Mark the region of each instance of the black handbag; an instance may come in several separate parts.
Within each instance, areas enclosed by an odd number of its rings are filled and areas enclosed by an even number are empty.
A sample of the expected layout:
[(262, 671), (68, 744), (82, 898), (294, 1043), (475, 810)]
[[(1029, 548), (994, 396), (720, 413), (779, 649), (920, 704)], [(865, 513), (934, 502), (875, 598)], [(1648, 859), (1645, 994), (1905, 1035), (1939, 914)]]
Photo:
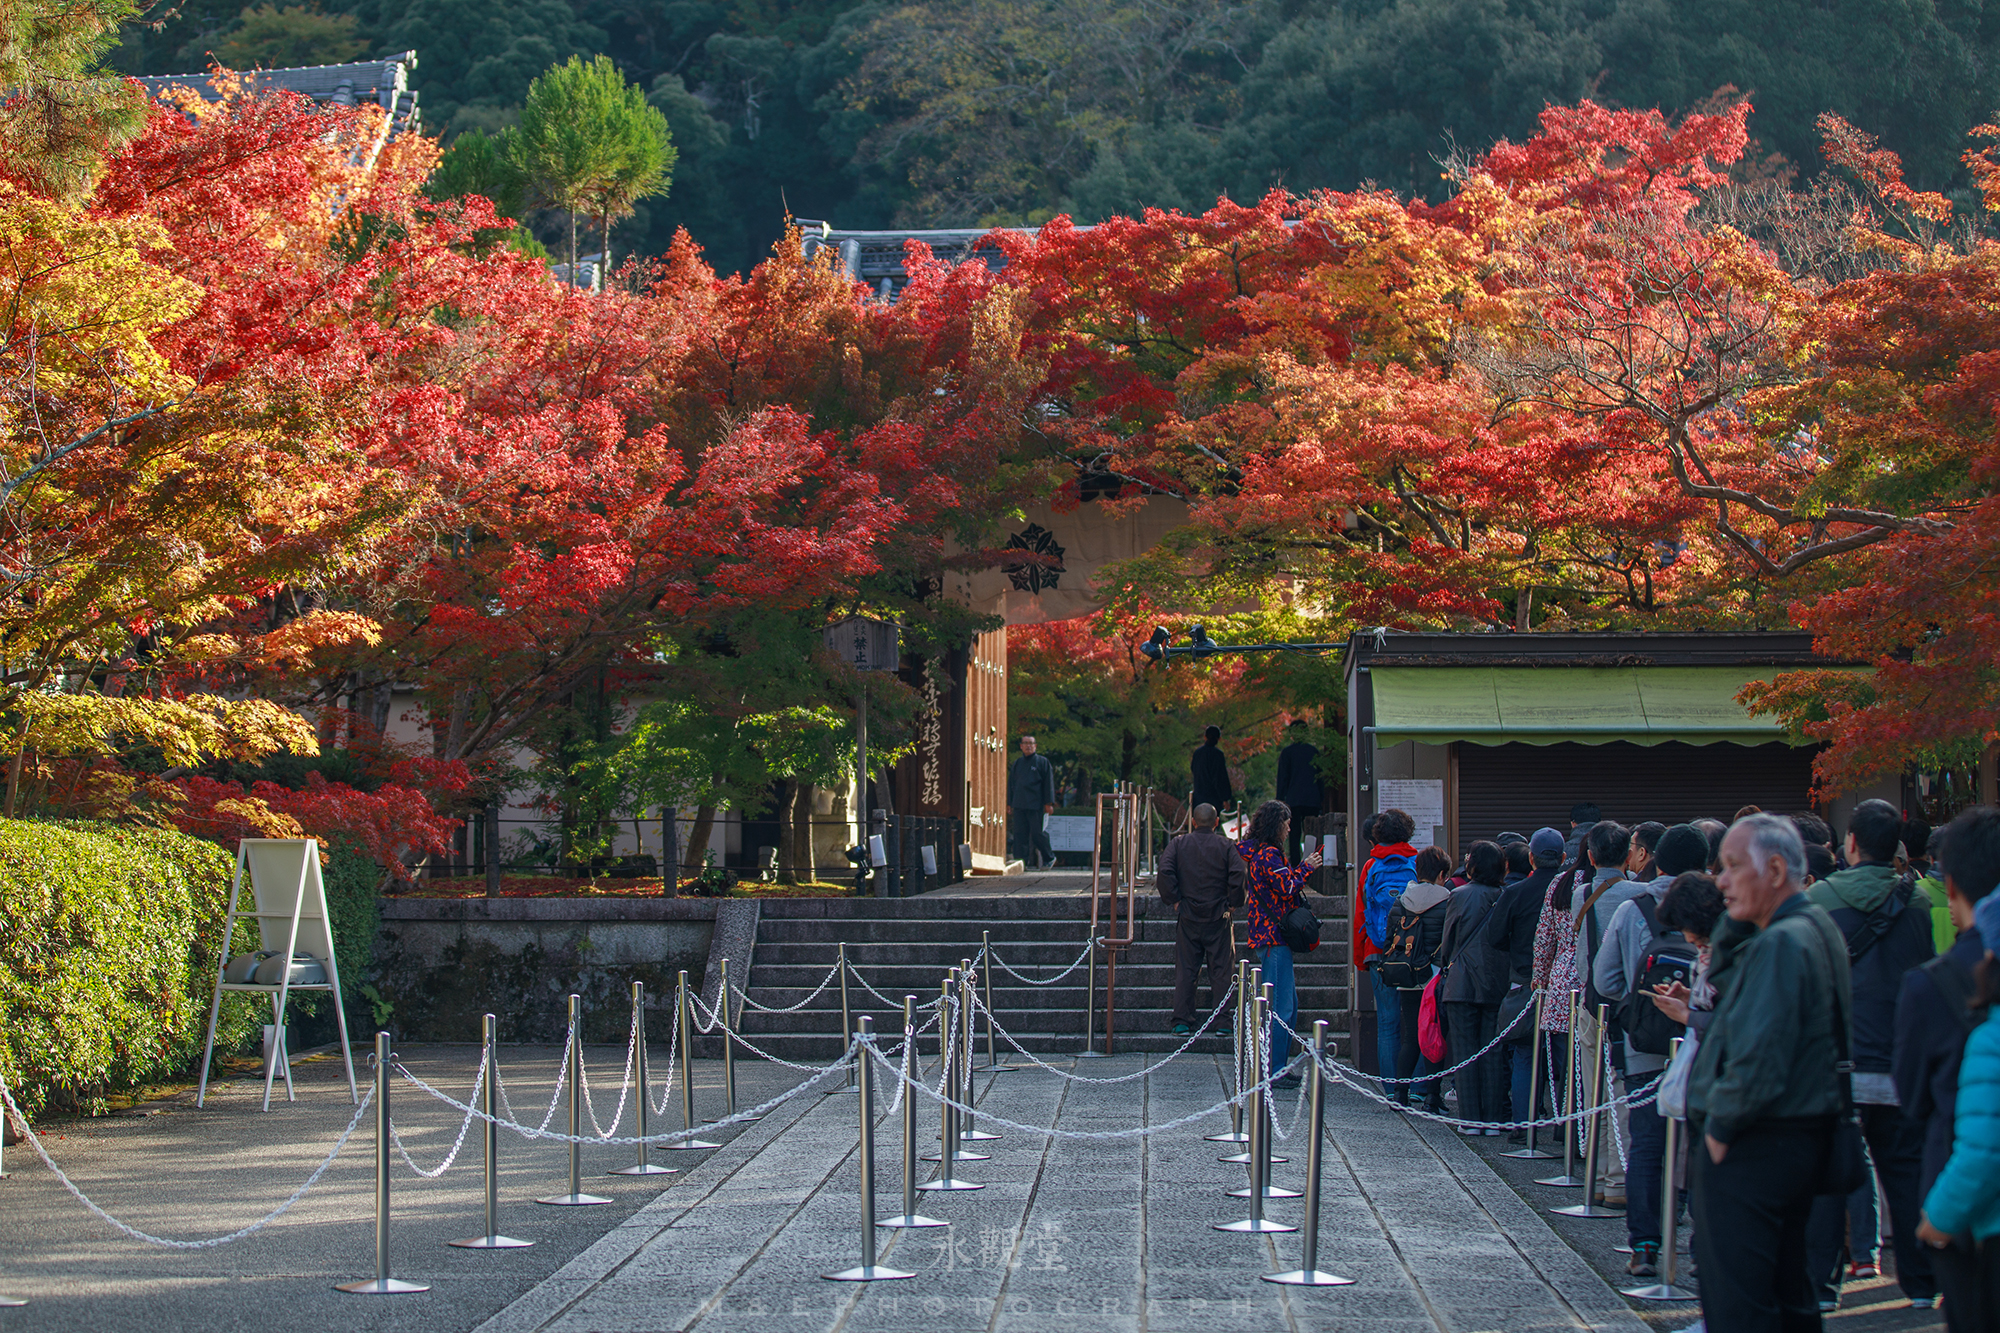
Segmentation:
[(1283, 943), (1295, 953), (1310, 952), (1319, 946), (1321, 931), (1321, 923), (1315, 914), (1307, 907), (1301, 905), (1292, 909), (1283, 917), (1278, 926), (1278, 933)]
[[(1835, 1121), (1815, 1191), (1816, 1195), (1844, 1198), (1859, 1188), (1869, 1177), (1860, 1117), (1852, 1096), (1852, 1063), (1849, 1045), (1849, 1017), (1840, 1003), (1836, 985), (1834, 1023), (1838, 1059), (1835, 1069), (1841, 1092), (1841, 1110)], [(1819, 936), (1823, 953), (1826, 948), (1823, 936)], [(1833, 971), (1829, 954), (1829, 979)]]

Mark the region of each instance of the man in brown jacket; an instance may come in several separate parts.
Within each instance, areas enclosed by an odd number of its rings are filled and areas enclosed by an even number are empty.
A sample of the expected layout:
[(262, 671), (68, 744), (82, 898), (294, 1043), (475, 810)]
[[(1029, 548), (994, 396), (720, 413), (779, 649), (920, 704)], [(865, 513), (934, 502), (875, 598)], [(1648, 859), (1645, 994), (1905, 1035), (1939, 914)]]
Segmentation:
[[(1158, 863), (1157, 886), (1162, 900), (1176, 911), (1177, 929), (1174, 1031), (1181, 1036), (1190, 1035), (1196, 1020), (1194, 1002), (1198, 976), (1205, 960), (1208, 969), (1211, 1006), (1219, 1005), (1230, 989), (1234, 967), (1231, 914), (1244, 904), (1247, 868), (1235, 844), (1217, 831), (1218, 813), (1213, 804), (1199, 804), (1193, 810), (1191, 831), (1171, 840)], [(1212, 1035), (1231, 1035), (1226, 1017)]]

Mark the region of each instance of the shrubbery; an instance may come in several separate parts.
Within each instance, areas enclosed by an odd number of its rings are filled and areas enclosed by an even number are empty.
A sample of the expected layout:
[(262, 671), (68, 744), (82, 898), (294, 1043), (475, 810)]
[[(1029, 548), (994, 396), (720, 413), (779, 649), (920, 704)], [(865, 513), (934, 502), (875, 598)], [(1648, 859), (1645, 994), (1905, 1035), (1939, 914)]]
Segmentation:
[[(213, 844), (173, 832), (136, 827), (0, 820), (0, 1068), (23, 1111), (31, 1115), (50, 1105), (89, 1109), (110, 1089), (178, 1073), (199, 1058), (218, 958), (233, 857)], [(254, 1038), (269, 1011), (248, 996), (226, 995), (216, 1047), (236, 1051)]]

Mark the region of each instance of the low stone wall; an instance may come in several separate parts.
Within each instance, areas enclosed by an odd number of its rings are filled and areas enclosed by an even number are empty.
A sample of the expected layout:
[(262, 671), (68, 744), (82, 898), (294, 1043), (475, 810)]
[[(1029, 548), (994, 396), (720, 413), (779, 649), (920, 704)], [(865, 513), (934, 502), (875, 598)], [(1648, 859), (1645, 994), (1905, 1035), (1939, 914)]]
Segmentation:
[(685, 969), (696, 987), (707, 978), (718, 901), (705, 899), (584, 898), (580, 899), (449, 899), (383, 898), (372, 969), (376, 989), (393, 1008), (385, 1026), (412, 1040), (477, 1041), (483, 1013), (495, 1013), (502, 1042), (560, 1040), (566, 1029), (566, 996), (577, 992), (584, 1002), (584, 1040), (621, 1042), (630, 1026), (629, 985), (644, 982), (654, 1038), (665, 1041), (678, 971)]

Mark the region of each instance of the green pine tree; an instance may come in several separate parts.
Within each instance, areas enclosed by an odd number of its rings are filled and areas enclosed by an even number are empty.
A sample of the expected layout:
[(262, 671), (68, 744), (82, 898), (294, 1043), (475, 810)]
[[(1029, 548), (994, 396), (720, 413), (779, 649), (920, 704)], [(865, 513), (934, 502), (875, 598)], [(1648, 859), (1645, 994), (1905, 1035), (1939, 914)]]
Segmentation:
[(9, 92), (0, 109), (0, 159), (8, 170), (53, 195), (74, 197), (89, 190), (107, 152), (136, 134), (145, 121), (145, 96), (122, 80), (96, 76), (101, 57), (117, 43), (120, 24), (137, 15), (135, 0), (22, 0), (0, 5), (0, 86)]

